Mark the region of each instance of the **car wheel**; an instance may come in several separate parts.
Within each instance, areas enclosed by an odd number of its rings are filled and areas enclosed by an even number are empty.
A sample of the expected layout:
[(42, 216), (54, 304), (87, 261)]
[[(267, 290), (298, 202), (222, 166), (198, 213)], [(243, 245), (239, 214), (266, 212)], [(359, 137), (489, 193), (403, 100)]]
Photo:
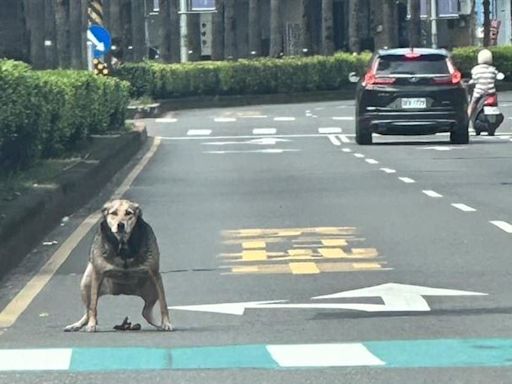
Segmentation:
[(372, 144), (372, 134), (369, 128), (367, 127), (363, 127), (357, 122), (356, 121), (355, 134), (355, 139), (357, 144), (362, 145), (368, 145)]
[(468, 124), (467, 122), (462, 124), (457, 125), (456, 129), (454, 131), (450, 132), (450, 140), (452, 144), (465, 144), (469, 143), (469, 135)]

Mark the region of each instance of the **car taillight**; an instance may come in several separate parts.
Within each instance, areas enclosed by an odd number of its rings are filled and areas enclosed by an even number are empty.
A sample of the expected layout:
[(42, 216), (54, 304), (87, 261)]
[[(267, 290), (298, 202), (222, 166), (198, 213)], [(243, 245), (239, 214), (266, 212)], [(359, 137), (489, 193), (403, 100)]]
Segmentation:
[(486, 96), (486, 98), (484, 104), (486, 106), (497, 106), (497, 95), (488, 95), (490, 96)]
[(366, 73), (364, 80), (364, 84), (365, 86), (370, 85), (388, 85), (393, 84), (396, 80), (395, 78), (389, 77), (379, 77), (371, 70)]
[(462, 79), (462, 75), (460, 71), (457, 70), (449, 58), (446, 61), (451, 77), (451, 83), (454, 84), (458, 84), (460, 83)]

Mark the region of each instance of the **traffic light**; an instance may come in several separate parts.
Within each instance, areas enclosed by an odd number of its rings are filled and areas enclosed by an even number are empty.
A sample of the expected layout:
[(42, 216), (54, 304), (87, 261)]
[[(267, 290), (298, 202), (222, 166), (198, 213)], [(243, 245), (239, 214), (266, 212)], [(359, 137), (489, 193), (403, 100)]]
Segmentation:
[(98, 59), (94, 59), (93, 62), (94, 72), (97, 76), (98, 75), (106, 76), (110, 74), (107, 64)]

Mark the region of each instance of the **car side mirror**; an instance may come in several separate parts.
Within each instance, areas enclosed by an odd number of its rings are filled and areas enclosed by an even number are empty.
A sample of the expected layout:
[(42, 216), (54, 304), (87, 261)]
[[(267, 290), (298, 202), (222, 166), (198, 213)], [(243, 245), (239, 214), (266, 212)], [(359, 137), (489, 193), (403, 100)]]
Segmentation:
[(360, 81), (361, 77), (356, 74), (355, 72), (351, 72), (348, 77), (349, 82), (354, 83), (358, 83)]
[(505, 75), (501, 72), (499, 72), (496, 77), (497, 80), (503, 80), (505, 77)]

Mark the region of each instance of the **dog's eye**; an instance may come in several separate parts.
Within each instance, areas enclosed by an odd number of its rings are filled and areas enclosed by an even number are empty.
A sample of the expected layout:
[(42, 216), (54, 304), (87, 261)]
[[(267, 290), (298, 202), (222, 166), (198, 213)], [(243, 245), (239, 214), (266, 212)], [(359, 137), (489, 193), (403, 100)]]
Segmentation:
[(126, 211), (126, 215), (129, 216), (133, 214), (133, 212), (131, 211)]
[(114, 212), (110, 212), (110, 215), (114, 216), (118, 216), (118, 212), (116, 211), (112, 211)]

